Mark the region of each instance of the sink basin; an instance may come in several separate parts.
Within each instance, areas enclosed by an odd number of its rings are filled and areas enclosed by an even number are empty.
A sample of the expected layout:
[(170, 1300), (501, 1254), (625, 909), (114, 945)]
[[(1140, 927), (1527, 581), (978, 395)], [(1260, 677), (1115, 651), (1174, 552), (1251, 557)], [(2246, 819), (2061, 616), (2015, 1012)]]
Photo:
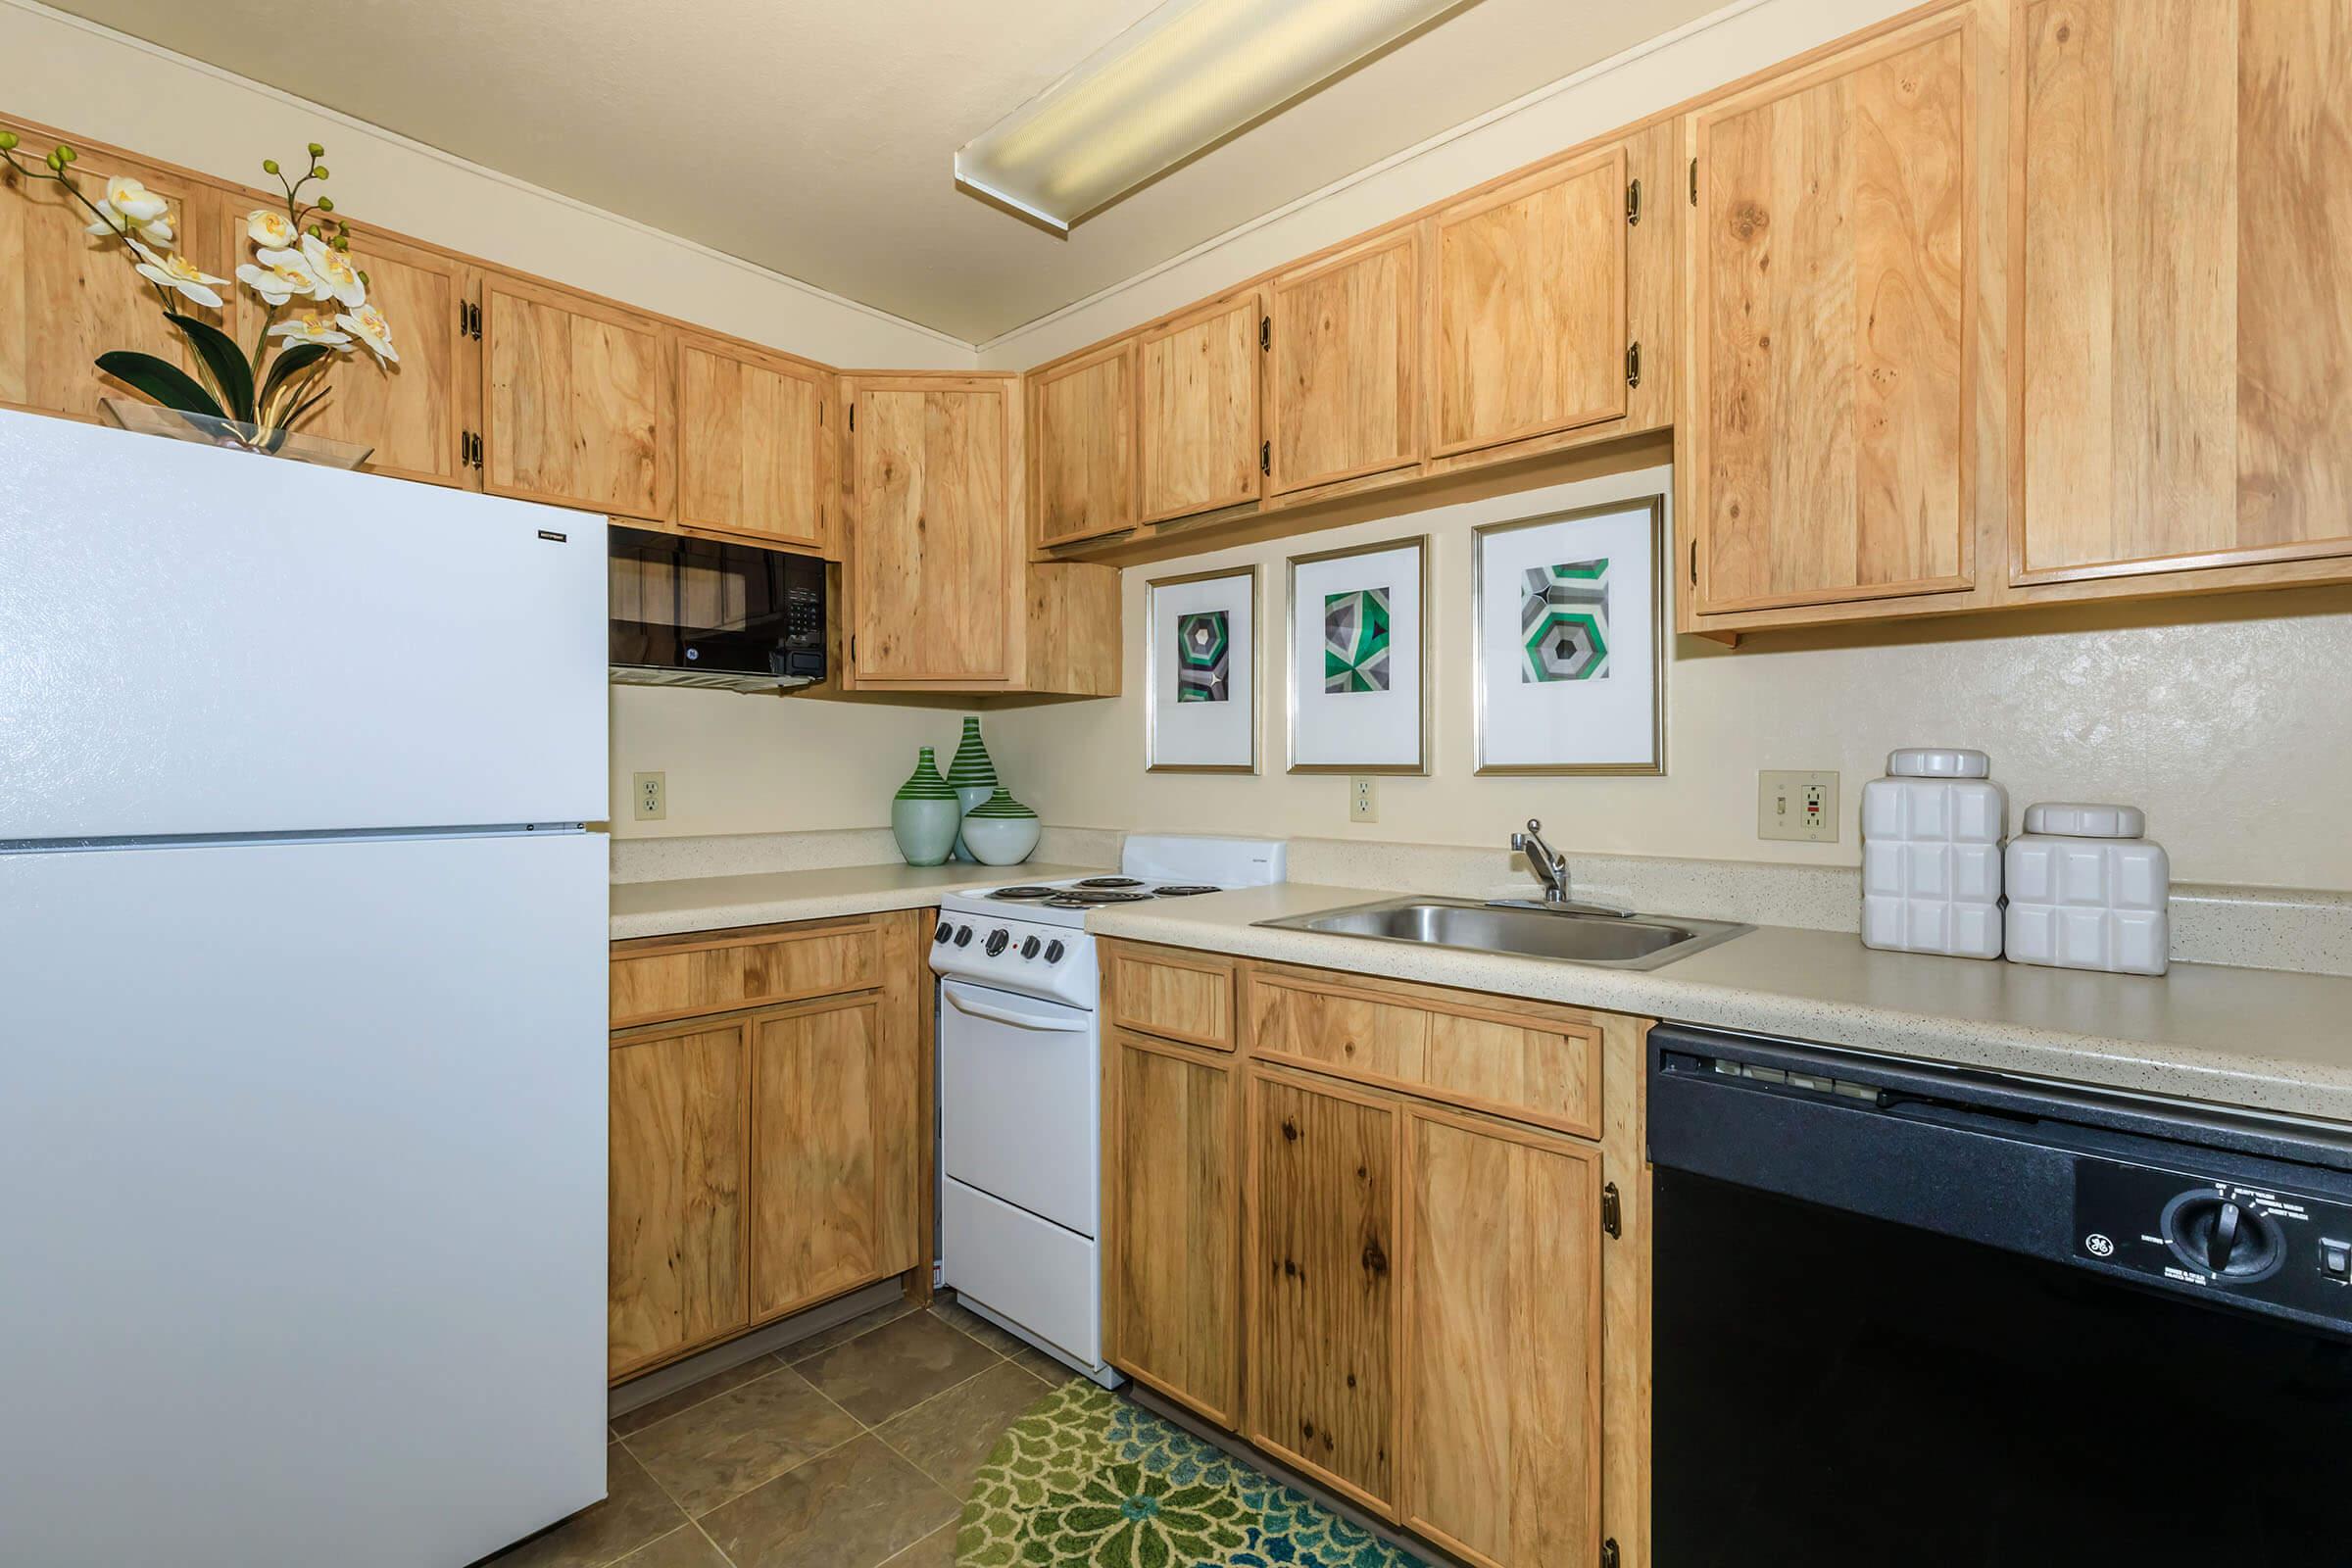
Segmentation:
[(1259, 922), (1262, 926), (1540, 958), (1624, 969), (1652, 969), (1754, 929), (1746, 924), (1643, 915), (1613, 916), (1433, 898), (1405, 898)]

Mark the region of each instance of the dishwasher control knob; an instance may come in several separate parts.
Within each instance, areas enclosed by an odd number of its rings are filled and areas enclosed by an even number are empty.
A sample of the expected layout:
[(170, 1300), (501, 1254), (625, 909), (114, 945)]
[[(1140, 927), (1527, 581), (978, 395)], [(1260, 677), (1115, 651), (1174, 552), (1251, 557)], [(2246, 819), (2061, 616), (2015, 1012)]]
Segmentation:
[(2260, 1210), (2208, 1187), (2178, 1195), (2166, 1207), (2160, 1226), (2170, 1250), (2184, 1265), (2222, 1279), (2246, 1283), (2270, 1276), (2280, 1266), (2285, 1252), (2284, 1236), (2278, 1222)]
[(969, 945), (972, 935), (972, 928), (968, 926), (957, 927), (954, 940), (956, 947), (961, 948)]
[(945, 943), (949, 941), (955, 928), (949, 923), (943, 920), (937, 926), (934, 939), (936, 943)]
[(1041, 943), (1034, 935), (1024, 939), (1018, 954), (1024, 959), (1034, 959), (1038, 955), (1041, 949)]
[(1049, 942), (1045, 950), (1045, 958), (1048, 963), (1058, 963), (1066, 952), (1064, 942), (1056, 939)]
[(985, 952), (990, 956), (996, 956), (1004, 953), (1009, 942), (1009, 934), (1005, 929), (1000, 928), (990, 934), (986, 941)]

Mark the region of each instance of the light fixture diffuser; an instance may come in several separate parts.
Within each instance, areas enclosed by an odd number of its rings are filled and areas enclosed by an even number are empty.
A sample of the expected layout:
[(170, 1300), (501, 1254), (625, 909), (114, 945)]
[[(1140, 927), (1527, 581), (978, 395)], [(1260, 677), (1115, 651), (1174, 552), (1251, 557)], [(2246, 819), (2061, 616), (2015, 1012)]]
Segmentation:
[(1169, 0), (1061, 78), (956, 153), (956, 183), (1060, 232), (1175, 166), (1467, 0)]

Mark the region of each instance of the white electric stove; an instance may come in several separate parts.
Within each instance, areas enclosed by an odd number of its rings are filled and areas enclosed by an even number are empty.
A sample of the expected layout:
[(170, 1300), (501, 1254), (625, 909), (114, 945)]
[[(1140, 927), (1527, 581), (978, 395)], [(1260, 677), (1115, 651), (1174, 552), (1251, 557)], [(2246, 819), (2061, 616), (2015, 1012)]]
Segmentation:
[(1085, 918), (1094, 909), (1284, 881), (1287, 847), (1278, 841), (1165, 835), (1128, 837), (1118, 873), (945, 896), (931, 951), (931, 965), (942, 977), (939, 1010), (942, 1278), (967, 1306), (1109, 1387), (1121, 1379), (1102, 1361), (1100, 1338), (1100, 1043), (1096, 951)]

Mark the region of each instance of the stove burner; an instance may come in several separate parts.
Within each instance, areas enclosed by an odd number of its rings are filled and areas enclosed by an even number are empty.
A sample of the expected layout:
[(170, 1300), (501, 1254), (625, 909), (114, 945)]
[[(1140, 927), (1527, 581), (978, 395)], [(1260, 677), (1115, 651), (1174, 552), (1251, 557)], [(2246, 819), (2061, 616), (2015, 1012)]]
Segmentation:
[(1155, 897), (1190, 897), (1215, 893), (1222, 890), (1216, 886), (1198, 884), (1172, 884), (1155, 886), (1150, 891)]
[(1063, 889), (1045, 902), (1045, 907), (1079, 909), (1150, 901), (1152, 896), (1149, 893), (1080, 888)]
[(1039, 885), (1016, 885), (996, 889), (987, 896), (992, 900), (1010, 901), (1028, 901), (1048, 899), (1054, 894), (1054, 889)]
[(1078, 880), (1073, 886), (1078, 889), (1137, 889), (1145, 885), (1142, 879), (1123, 876), (1100, 876)]

